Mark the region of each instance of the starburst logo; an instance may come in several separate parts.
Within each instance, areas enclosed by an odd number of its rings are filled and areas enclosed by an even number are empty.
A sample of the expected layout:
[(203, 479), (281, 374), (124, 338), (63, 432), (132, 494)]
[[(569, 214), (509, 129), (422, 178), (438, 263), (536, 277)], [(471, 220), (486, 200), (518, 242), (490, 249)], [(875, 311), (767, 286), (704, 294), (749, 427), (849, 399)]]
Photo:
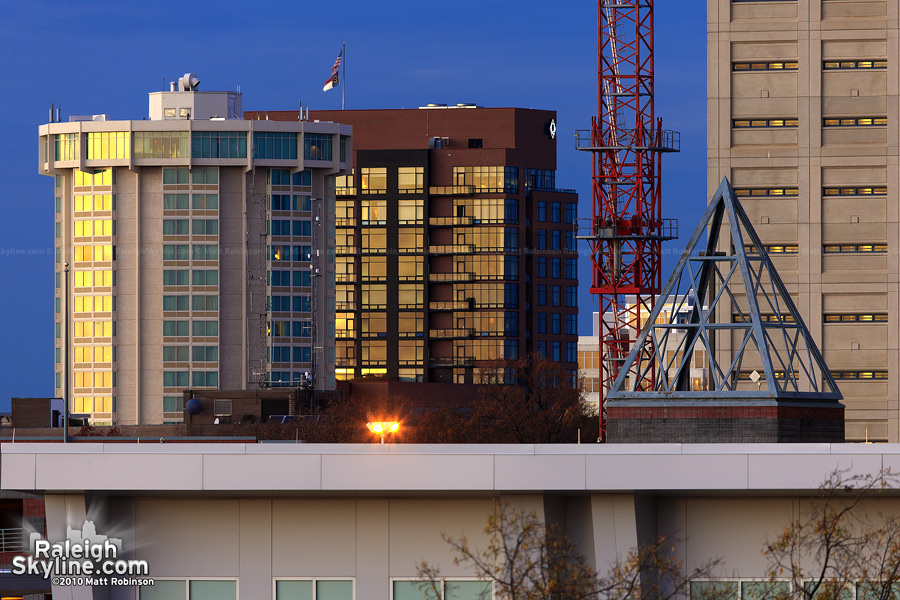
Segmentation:
[(22, 555), (13, 558), (12, 574), (18, 575), (39, 576), (52, 581), (53, 585), (68, 586), (116, 586), (153, 585), (153, 580), (146, 577), (150, 573), (147, 561), (121, 559), (123, 540), (98, 534), (93, 521), (85, 521), (81, 531), (68, 526), (66, 540), (53, 542), (43, 538), (38, 532), (30, 535), (30, 556)]

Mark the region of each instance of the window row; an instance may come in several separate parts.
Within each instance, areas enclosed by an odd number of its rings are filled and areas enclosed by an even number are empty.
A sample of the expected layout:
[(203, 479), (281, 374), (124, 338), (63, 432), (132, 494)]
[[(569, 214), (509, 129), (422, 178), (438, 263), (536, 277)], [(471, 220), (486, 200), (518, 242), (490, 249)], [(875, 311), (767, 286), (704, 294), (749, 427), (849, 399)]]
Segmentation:
[(75, 271), (74, 276), (74, 288), (93, 287), (111, 287), (116, 285), (116, 272), (112, 270), (98, 270), (94, 271)]
[[(576, 258), (564, 258), (540, 256), (535, 258), (536, 270), (536, 277), (541, 278), (546, 278), (548, 277), (556, 279), (562, 278), (571, 279), (578, 279), (577, 267), (578, 265)], [(565, 265), (565, 274), (561, 270), (563, 265)]]
[(254, 132), (253, 139), (253, 154), (254, 158), (265, 159), (282, 159), (295, 160), (297, 157), (297, 137), (299, 135), (295, 132)]
[(307, 245), (274, 245), (268, 247), (269, 253), (269, 260), (276, 261), (309, 262), (311, 259), (311, 246)]
[(453, 202), (453, 208), (456, 219), (452, 224), (514, 224), (518, 223), (518, 200), (514, 198), (455, 198)]
[(74, 371), (74, 388), (110, 388), (115, 387), (115, 372), (109, 371), (100, 371), (96, 372), (88, 371)]
[(869, 195), (887, 195), (887, 186), (858, 186), (856, 187), (827, 187), (823, 188), (823, 196), (846, 196)]
[(887, 60), (883, 59), (870, 59), (866, 60), (834, 61), (824, 61), (823, 68), (827, 70), (869, 69), (882, 69), (887, 68)]
[[(76, 296), (74, 299), (74, 311), (77, 313), (102, 312), (112, 312), (116, 311), (116, 296)], [(59, 314), (59, 305), (56, 311)], [(56, 298), (58, 305), (59, 298)]]
[(163, 219), (163, 235), (218, 235), (218, 219)]
[(311, 186), (311, 171), (307, 170), (299, 171), (292, 174), (290, 169), (277, 169), (273, 168), (268, 170), (267, 175), (267, 183), (273, 186), (277, 185), (282, 186)]
[(555, 171), (547, 169), (534, 169), (526, 168), (525, 173), (525, 184), (527, 189), (536, 190), (548, 190), (552, 191), (556, 188), (555, 183)]
[(190, 334), (194, 337), (218, 337), (218, 321), (204, 321), (200, 320), (186, 321), (177, 321), (163, 320), (163, 337), (188, 337)]
[[(562, 294), (564, 289), (565, 295), (565, 306), (570, 307), (577, 307), (577, 286), (565, 286), (553, 285), (549, 286), (542, 284), (536, 285), (537, 296), (536, 301), (538, 306), (562, 306)], [(548, 294), (549, 296), (549, 305), (548, 302)]]
[(77, 245), (73, 247), (74, 259), (75, 262), (93, 262), (91, 261), (106, 262), (116, 260), (116, 247), (113, 245), (107, 245), (102, 244), (98, 245)]
[(828, 254), (845, 254), (849, 253), (853, 254), (858, 253), (887, 253), (887, 244), (843, 244), (839, 245), (823, 245), (823, 253)]
[(107, 219), (99, 219), (95, 220), (78, 220), (74, 221), (74, 225), (73, 232), (75, 237), (111, 236), (116, 235), (116, 221)]
[(194, 387), (218, 387), (218, 371), (163, 371), (163, 387), (177, 387), (181, 388)]
[[(565, 217), (564, 222), (568, 224), (575, 224), (577, 215), (577, 203), (570, 203), (550, 202), (550, 222), (557, 223), (563, 222), (562, 214), (565, 210)], [(536, 220), (539, 222), (546, 222), (548, 213), (547, 208), (548, 202), (539, 200), (536, 204)]]
[(267, 361), (277, 363), (310, 363), (312, 359), (312, 348), (309, 346), (272, 346), (267, 349)]
[(578, 354), (577, 349), (577, 342), (565, 342), (565, 346), (561, 341), (551, 341), (548, 346), (547, 340), (538, 340), (536, 343), (536, 351), (546, 358), (555, 362), (562, 362), (577, 363)]
[(571, 230), (564, 230), (555, 229), (549, 230), (549, 237), (548, 230), (544, 229), (538, 228), (535, 235), (535, 248), (538, 250), (564, 250), (572, 252), (576, 251), (575, 242), (575, 232)]
[[(799, 246), (794, 244), (782, 245), (775, 244), (773, 245), (763, 245), (762, 248), (767, 254), (799, 254)], [(745, 253), (750, 254), (755, 254), (757, 249), (753, 246), (747, 245), (745, 248)]]
[(769, 197), (792, 196), (799, 196), (799, 188), (736, 188), (734, 191), (736, 197)]
[(267, 272), (268, 280), (267, 284), (273, 287), (311, 287), (311, 272), (307, 269), (301, 269), (299, 270), (272, 270)]
[(74, 196), (74, 211), (78, 212), (97, 211), (107, 211), (116, 210), (116, 194), (101, 194), (87, 195), (79, 194)]
[(878, 117), (855, 117), (827, 118), (823, 119), (823, 127), (865, 126), (887, 126), (887, 117)]
[(170, 286), (184, 286), (191, 285), (198, 286), (215, 286), (219, 284), (218, 270), (175, 270), (163, 269), (163, 285)]
[(504, 166), (473, 166), (469, 167), (453, 167), (453, 185), (474, 188), (474, 192), (489, 193), (509, 193), (514, 194), (518, 193), (518, 167)]
[[(182, 193), (176, 194), (173, 193), (163, 194), (163, 208), (166, 210), (186, 210), (189, 208), (200, 210), (218, 210), (218, 194), (197, 193), (193, 194)], [(189, 207), (189, 196), (192, 200)]]
[(74, 338), (105, 337), (116, 337), (116, 321), (74, 321)]
[[(76, 187), (85, 186), (110, 186), (116, 184), (116, 168), (110, 168), (91, 172), (86, 172), (76, 169), (74, 171), (74, 184)], [(59, 176), (55, 176), (56, 180), (56, 187), (60, 187), (60, 181)]]
[(77, 396), (73, 398), (71, 410), (77, 414), (83, 414), (96, 412), (107, 413), (115, 412), (116, 408), (116, 401), (115, 397), (99, 396)]
[(333, 154), (333, 136), (329, 134), (306, 133), (304, 136), (304, 160), (320, 160), (331, 161)]
[(186, 261), (191, 259), (196, 260), (213, 261), (218, 260), (218, 245), (214, 244), (163, 244), (163, 260), (175, 260)]
[[(784, 322), (794, 322), (794, 317), (789, 314), (780, 315), (772, 314), (760, 314), (760, 321), (763, 322), (777, 323)], [(732, 316), (732, 322), (735, 323), (750, 322), (750, 315), (734, 314)]]
[(187, 185), (191, 183), (199, 185), (217, 185), (219, 180), (219, 174), (218, 167), (208, 167), (194, 166), (193, 168), (181, 167), (166, 167), (162, 169), (164, 185)]
[(116, 348), (113, 346), (76, 346), (74, 349), (74, 363), (108, 363), (115, 362)]
[(311, 312), (311, 297), (308, 295), (286, 296), (273, 295), (268, 297), (267, 310), (274, 312)]
[(888, 371), (884, 370), (885, 371), (831, 371), (830, 373), (835, 380), (867, 380), (878, 379), (883, 380), (888, 379)]
[(193, 131), (191, 142), (191, 158), (247, 158), (247, 133), (235, 131)]
[(273, 194), (269, 197), (271, 210), (288, 211), (311, 211), (311, 196), (307, 195)]
[(219, 304), (217, 295), (203, 295), (196, 294), (192, 295), (163, 295), (163, 311), (186, 311), (190, 310), (199, 311), (214, 311), (218, 310)]
[(828, 323), (839, 322), (857, 322), (861, 323), (876, 322), (888, 322), (888, 313), (850, 314), (837, 314), (833, 313), (824, 315), (824, 321)]
[(130, 148), (130, 137), (129, 132), (91, 132), (87, 134), (87, 160), (108, 159), (128, 159)]
[[(823, 254), (842, 254), (875, 253), (882, 254), (887, 253), (888, 249), (887, 244), (827, 244), (822, 247)], [(799, 253), (799, 246), (790, 244), (788, 245), (763, 245), (763, 249), (769, 254), (795, 254)], [(755, 248), (749, 245), (745, 247), (745, 252), (749, 254), (755, 254)]]
[(734, 71), (763, 71), (767, 70), (771, 71), (788, 70), (798, 70), (798, 61), (776, 61), (774, 62), (737, 62), (733, 63), (732, 67)]
[(785, 127), (789, 128), (798, 126), (799, 120), (795, 118), (778, 118), (774, 119), (733, 119), (733, 128), (764, 128)]
[(312, 321), (296, 321), (274, 320), (268, 323), (267, 332), (267, 337), (297, 337), (304, 338), (311, 337), (312, 333)]
[(187, 362), (191, 360), (195, 362), (218, 362), (219, 355), (217, 346), (163, 346), (163, 362)]
[[(798, 70), (798, 61), (759, 61), (757, 62), (736, 62), (732, 64), (733, 71), (767, 71)], [(829, 70), (883, 69), (887, 68), (887, 60), (883, 59), (869, 59), (867, 60), (851, 60), (833, 61), (829, 60), (823, 61), (823, 70)]]
[[(289, 371), (272, 371), (266, 373), (266, 381), (275, 386), (297, 386), (306, 383), (309, 379), (310, 375), (307, 370), (291, 372)], [(300, 361), (293, 362), (310, 363), (311, 359)]]
[(558, 335), (562, 334), (571, 335), (577, 335), (577, 314), (566, 314), (537, 312), (537, 334), (549, 334)]
[(312, 230), (312, 222), (308, 219), (295, 220), (283, 219), (273, 219), (268, 222), (268, 233), (274, 236), (291, 236), (310, 237)]

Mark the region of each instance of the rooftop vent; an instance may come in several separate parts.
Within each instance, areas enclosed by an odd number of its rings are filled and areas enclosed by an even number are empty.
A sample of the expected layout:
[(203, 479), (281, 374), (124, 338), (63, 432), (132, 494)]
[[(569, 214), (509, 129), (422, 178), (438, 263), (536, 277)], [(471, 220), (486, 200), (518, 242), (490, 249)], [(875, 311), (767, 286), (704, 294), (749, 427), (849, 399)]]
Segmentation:
[(196, 75), (192, 73), (187, 73), (179, 79), (178, 82), (178, 89), (181, 91), (197, 91), (200, 81)]

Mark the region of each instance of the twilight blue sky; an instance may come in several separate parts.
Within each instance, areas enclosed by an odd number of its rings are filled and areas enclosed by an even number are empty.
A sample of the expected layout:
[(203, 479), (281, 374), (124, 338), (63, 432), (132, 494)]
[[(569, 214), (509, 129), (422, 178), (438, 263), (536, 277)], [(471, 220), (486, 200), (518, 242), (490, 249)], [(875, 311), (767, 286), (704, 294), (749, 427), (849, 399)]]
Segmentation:
[[(300, 102), (315, 109), (340, 109), (340, 91), (320, 91), (343, 41), (347, 44), (347, 108), (413, 108), (432, 102), (448, 103), (469, 102), (491, 107), (517, 106), (558, 111), (558, 186), (579, 191), (581, 217), (591, 214), (590, 155), (572, 149), (574, 129), (587, 129), (597, 110), (597, 7), (594, 1), (474, 0), (435, 3), (409, 0), (346, 0), (340, 3), (303, 3), (292, 0), (265, 0), (236, 4), (195, 0), (140, 3), (105, 0), (31, 0), (6, 4), (0, 27), (0, 52), (5, 92), (0, 97), (3, 131), (0, 158), (7, 174), (0, 179), (0, 279), (5, 293), (0, 294), (0, 411), (9, 409), (9, 398), (52, 395), (53, 201), (52, 180), (37, 174), (37, 126), (47, 121), (50, 104), (62, 105), (62, 116), (107, 113), (114, 119), (141, 119), (147, 114), (147, 95), (188, 71), (198, 74), (203, 90), (242, 89), (244, 109), (295, 109)], [(656, 6), (657, 87), (656, 110), (667, 128), (682, 132), (682, 152), (664, 159), (663, 216), (680, 219), (682, 239), (668, 243), (663, 282), (705, 207), (705, 3), (698, 0), (661, 1)], [(582, 249), (579, 330), (589, 334), (596, 298), (589, 296), (590, 270), (585, 244)]]

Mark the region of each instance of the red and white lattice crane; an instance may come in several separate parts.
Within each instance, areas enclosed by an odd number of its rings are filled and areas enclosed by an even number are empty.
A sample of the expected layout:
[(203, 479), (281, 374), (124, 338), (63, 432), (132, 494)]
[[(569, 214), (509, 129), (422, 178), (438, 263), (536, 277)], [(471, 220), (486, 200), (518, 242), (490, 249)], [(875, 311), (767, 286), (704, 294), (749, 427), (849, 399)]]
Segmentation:
[[(645, 318), (651, 313), (655, 299), (661, 289), (661, 242), (677, 236), (677, 222), (661, 218), (661, 153), (680, 150), (679, 133), (664, 130), (654, 111), (654, 0), (598, 0), (598, 116), (592, 118), (592, 129), (576, 132), (576, 148), (593, 153), (592, 198), (592, 215), (587, 234), (578, 237), (589, 241), (593, 271), (591, 294), (599, 294), (600, 344), (600, 441), (606, 441), (605, 399), (632, 347)], [(652, 357), (652, 341), (649, 337), (641, 351)], [(655, 376), (650, 373), (646, 383), (650, 386)], [(635, 377), (637, 373), (626, 373), (624, 377)]]

